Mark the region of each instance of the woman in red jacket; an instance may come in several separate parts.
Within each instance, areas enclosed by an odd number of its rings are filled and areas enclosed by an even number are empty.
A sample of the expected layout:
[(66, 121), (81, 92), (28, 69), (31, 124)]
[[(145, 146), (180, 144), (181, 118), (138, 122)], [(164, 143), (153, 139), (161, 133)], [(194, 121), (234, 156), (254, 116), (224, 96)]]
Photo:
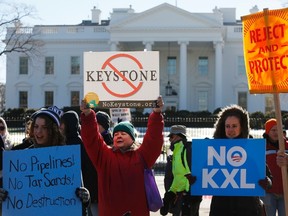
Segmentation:
[(110, 147), (106, 145), (100, 133), (95, 116), (95, 112), (89, 108), (85, 108), (86, 103), (82, 103), (81, 108), (82, 112), (81, 117), (81, 135), (87, 152), (98, 173), (98, 196), (99, 202), (98, 204), (100, 216), (121, 216), (127, 214), (134, 216), (146, 216), (150, 215), (147, 203), (144, 184), (144, 162), (151, 168), (159, 156), (161, 151), (164, 140), (163, 135), (164, 121), (161, 112), (164, 104), (161, 95), (157, 100), (157, 106), (150, 115), (148, 121), (147, 130), (141, 145), (138, 145), (135, 141), (135, 135), (134, 126), (128, 122), (121, 122), (113, 128), (113, 146)]

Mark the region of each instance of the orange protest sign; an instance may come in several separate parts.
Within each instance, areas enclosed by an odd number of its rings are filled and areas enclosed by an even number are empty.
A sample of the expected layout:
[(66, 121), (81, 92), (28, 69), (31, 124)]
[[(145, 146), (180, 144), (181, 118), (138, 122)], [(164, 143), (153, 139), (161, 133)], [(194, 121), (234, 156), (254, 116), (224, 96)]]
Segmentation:
[(287, 29), (288, 25), (288, 8), (284, 9), (274, 10), (263, 9), (265, 11), (241, 17), (243, 28), (243, 44), (246, 73), (247, 75), (249, 89), (250, 93), (275, 93), (288, 92), (288, 43), (287, 39), (288, 35)]

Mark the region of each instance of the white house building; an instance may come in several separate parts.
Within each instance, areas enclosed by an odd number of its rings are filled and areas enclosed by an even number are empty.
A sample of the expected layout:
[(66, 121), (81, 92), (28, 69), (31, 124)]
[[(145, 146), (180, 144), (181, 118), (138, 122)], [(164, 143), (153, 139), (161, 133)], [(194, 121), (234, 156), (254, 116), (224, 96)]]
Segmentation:
[[(83, 97), (83, 51), (139, 51), (146, 50), (160, 51), (160, 93), (164, 98), (166, 109), (197, 111), (208, 111), (212, 112), (217, 108), (232, 104), (239, 104), (251, 112), (260, 111), (264, 112), (273, 110), (273, 95), (269, 94), (251, 95), (248, 90), (247, 79), (244, 66), (242, 36), (242, 24), (240, 20), (236, 20), (236, 8), (215, 8), (211, 13), (195, 13), (164, 3), (148, 10), (137, 13), (131, 8), (120, 8), (114, 9), (109, 20), (100, 20), (101, 11), (96, 8), (92, 8), (92, 20), (83, 20), (81, 24), (71, 25), (36, 25), (32, 28), (19, 31), (19, 34), (29, 34), (37, 32), (37, 38), (44, 42), (40, 54), (33, 56), (26, 56), (22, 53), (8, 53), (6, 57), (7, 64), (6, 87), (6, 108), (39, 108), (44, 106), (55, 105), (59, 107), (78, 105)], [(282, 110), (287, 110), (287, 95), (280, 95)], [(13, 28), (7, 28), (7, 39)]]

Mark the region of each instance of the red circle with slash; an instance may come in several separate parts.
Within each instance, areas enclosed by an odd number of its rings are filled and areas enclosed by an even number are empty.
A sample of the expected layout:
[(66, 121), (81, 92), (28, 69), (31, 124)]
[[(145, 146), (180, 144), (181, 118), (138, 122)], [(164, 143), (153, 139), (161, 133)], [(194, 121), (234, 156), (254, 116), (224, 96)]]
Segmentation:
[(138, 65), (139, 69), (143, 69), (143, 67), (139, 60), (137, 59), (133, 56), (128, 54), (122, 53), (118, 54), (116, 54), (110, 57), (106, 60), (102, 66), (102, 69), (104, 69), (108, 66), (120, 77), (131, 87), (131, 91), (127, 93), (117, 93), (108, 88), (109, 87), (105, 84), (107, 83), (102, 82), (102, 85), (107, 92), (114, 96), (122, 98), (131, 96), (132, 95), (139, 91), (143, 85), (143, 82), (139, 82), (139, 83), (137, 86), (132, 83), (129, 79), (124, 76), (120, 72), (111, 62), (111, 61), (115, 59), (125, 57), (123, 58), (128, 58), (132, 60)]

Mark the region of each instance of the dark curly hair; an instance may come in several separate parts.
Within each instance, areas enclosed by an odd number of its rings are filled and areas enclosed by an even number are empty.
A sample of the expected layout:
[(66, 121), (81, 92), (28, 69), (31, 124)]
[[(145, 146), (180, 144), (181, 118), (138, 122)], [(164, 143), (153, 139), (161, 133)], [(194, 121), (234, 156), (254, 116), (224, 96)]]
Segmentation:
[(214, 128), (215, 126), (215, 131), (213, 137), (216, 138), (227, 138), (225, 132), (225, 122), (228, 116), (229, 117), (234, 116), (238, 118), (240, 123), (241, 128), (241, 132), (239, 136), (239, 138), (248, 138), (250, 129), (249, 116), (248, 112), (241, 107), (237, 105), (234, 104), (226, 107), (225, 107), (219, 112), (217, 121), (215, 123)]
[(50, 141), (49, 140), (50, 146), (55, 146), (64, 145), (65, 143), (65, 138), (61, 133), (58, 126), (52, 119), (45, 115), (41, 115), (32, 120), (31, 124), (28, 126), (30, 126), (28, 132), (29, 130), (29, 137), (32, 138), (33, 142), (33, 143), (37, 144), (35, 139), (34, 138), (34, 127), (36, 118), (42, 118), (45, 120), (47, 128), (48, 128), (49, 137)]

